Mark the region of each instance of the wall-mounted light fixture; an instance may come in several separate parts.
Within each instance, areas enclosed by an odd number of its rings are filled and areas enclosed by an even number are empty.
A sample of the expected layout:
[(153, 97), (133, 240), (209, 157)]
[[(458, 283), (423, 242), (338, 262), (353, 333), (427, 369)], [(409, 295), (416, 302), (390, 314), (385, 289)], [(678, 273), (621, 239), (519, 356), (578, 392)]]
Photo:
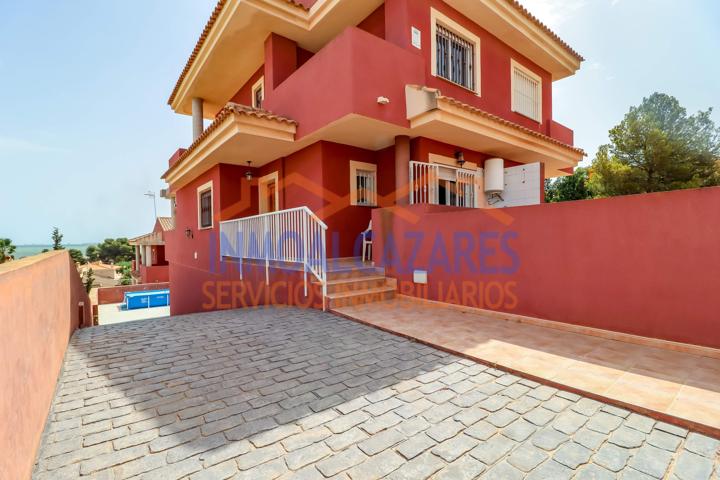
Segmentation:
[(382, 96), (379, 96), (377, 99), (377, 103), (381, 105), (387, 105), (390, 103), (390, 99), (386, 97)]
[(455, 157), (458, 164), (460, 168), (462, 168), (465, 162), (464, 153), (461, 151), (456, 151), (455, 153)]
[(185, 229), (185, 234), (186, 238), (191, 239), (193, 238), (193, 233), (192, 229), (188, 227), (188, 228)]
[[(247, 170), (245, 173), (245, 178), (249, 181), (251, 181), (253, 177), (252, 171), (251, 170)], [(248, 167), (249, 168), (251, 168), (251, 161), (247, 161)]]

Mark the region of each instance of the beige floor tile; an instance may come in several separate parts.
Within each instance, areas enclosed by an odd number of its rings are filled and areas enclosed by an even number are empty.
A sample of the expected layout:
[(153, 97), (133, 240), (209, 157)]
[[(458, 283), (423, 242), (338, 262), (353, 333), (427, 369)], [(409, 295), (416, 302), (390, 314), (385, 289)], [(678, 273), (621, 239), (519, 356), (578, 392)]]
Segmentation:
[(691, 419), (697, 422), (717, 428), (720, 428), (720, 393), (685, 385), (681, 388), (671, 406), (667, 409), (667, 413), (678, 417)]
[(679, 352), (517, 322), (504, 320), (437, 304), (430, 304), (400, 298), (395, 300), (340, 309), (341, 313), (423, 341), (465, 354), (484, 362), (494, 363), (534, 377), (547, 379), (556, 383), (646, 409), (677, 416), (716, 427), (720, 426), (720, 360)]
[(627, 403), (664, 413), (666, 413), (682, 386), (682, 384), (651, 376), (651, 372), (646, 374), (630, 372), (626, 372), (607, 390), (603, 394), (609, 398), (615, 399)]

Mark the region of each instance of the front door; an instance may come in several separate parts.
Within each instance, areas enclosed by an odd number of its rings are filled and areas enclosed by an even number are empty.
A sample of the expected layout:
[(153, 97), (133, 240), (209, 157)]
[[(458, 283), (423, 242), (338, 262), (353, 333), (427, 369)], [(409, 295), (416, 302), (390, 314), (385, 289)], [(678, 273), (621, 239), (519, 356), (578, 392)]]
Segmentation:
[(271, 213), (279, 210), (279, 184), (278, 173), (277, 171), (262, 177), (258, 180), (259, 206), (259, 213)]

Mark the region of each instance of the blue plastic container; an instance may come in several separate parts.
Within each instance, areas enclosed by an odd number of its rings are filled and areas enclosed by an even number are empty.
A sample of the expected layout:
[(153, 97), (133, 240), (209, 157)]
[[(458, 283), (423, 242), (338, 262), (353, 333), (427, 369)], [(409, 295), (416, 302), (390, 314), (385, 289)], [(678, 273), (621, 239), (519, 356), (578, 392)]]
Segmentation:
[(126, 292), (124, 296), (125, 309), (129, 310), (143, 308), (148, 308), (164, 306), (169, 306), (170, 289), (164, 289), (162, 290), (143, 291), (131, 292)]

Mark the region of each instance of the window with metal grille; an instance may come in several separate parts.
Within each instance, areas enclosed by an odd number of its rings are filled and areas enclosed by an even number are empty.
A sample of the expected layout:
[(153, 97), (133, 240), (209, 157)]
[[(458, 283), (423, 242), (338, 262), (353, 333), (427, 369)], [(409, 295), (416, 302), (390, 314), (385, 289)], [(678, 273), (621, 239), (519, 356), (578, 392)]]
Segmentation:
[(376, 205), (376, 172), (367, 170), (357, 169), (356, 172), (356, 205), (372, 206)]
[(475, 67), (474, 63), (475, 55), (475, 45), (471, 42), (461, 37), (440, 25), (436, 26), (436, 58), (437, 62), (436, 69), (437, 75), (471, 90), (475, 90)]
[(200, 228), (208, 228), (212, 227), (212, 190), (207, 190), (200, 193), (199, 197), (200, 219)]
[(540, 78), (518, 65), (513, 65), (512, 72), (512, 110), (526, 116), (539, 122), (541, 121), (541, 83)]

